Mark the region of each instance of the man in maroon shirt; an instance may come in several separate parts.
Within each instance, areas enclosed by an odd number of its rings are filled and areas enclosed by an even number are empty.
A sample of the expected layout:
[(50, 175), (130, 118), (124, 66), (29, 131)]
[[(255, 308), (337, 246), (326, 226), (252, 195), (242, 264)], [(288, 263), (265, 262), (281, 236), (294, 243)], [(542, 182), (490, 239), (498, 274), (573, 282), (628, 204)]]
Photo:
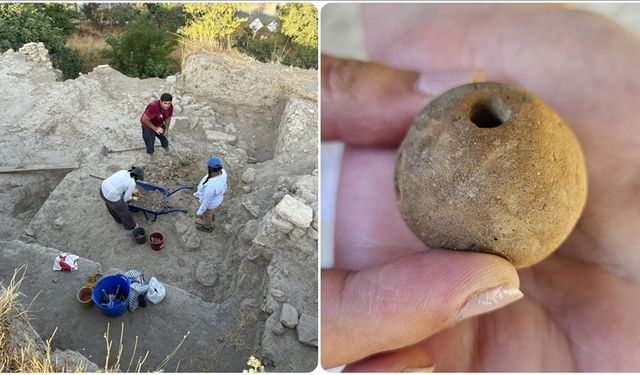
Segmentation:
[(153, 157), (154, 151), (154, 145), (156, 136), (160, 141), (162, 146), (167, 153), (169, 152), (169, 142), (167, 138), (169, 131), (172, 113), (173, 113), (172, 98), (171, 94), (167, 93), (163, 93), (159, 100), (155, 100), (147, 105), (140, 119), (142, 126), (142, 136), (146, 147), (146, 151), (150, 157)]

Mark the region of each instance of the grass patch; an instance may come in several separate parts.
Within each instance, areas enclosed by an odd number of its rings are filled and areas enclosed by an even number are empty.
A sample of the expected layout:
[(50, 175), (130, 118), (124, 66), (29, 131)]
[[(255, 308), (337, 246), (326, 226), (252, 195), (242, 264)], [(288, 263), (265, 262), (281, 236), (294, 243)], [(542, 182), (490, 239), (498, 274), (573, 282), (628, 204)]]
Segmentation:
[(101, 50), (108, 47), (104, 36), (94, 33), (87, 33), (85, 34), (74, 34), (67, 38), (66, 42), (66, 46), (79, 52), (83, 62), (81, 72), (86, 73), (90, 72), (95, 67), (99, 65), (108, 64), (107, 60), (101, 56)]
[[(26, 267), (22, 267), (14, 272), (12, 278), (7, 286), (0, 286), (0, 373), (9, 372), (31, 373), (38, 372), (85, 372), (87, 367), (83, 363), (68, 369), (64, 364), (60, 366), (52, 361), (51, 344), (52, 337), (44, 343), (38, 340), (34, 340), (26, 331), (32, 329), (29, 323), (28, 308), (17, 302), (18, 290), (24, 278)], [(13, 328), (23, 326), (22, 332)]]

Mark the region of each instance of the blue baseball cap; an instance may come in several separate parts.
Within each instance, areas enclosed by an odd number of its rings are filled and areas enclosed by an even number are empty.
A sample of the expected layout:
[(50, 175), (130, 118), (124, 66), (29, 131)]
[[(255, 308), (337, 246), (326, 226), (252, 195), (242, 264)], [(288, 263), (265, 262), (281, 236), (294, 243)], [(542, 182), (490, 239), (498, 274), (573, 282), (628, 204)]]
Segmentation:
[(215, 168), (221, 167), (222, 166), (220, 158), (216, 157), (217, 156), (213, 156), (209, 158), (207, 163), (208, 167)]

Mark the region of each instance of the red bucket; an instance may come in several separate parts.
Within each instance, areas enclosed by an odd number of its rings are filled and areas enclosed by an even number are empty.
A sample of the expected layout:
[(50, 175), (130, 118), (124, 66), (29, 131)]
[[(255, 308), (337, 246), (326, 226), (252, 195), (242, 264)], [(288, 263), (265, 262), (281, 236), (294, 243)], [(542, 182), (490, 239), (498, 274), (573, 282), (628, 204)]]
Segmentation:
[(164, 236), (159, 232), (154, 232), (149, 235), (149, 242), (150, 246), (153, 250), (158, 251), (162, 249), (164, 245)]

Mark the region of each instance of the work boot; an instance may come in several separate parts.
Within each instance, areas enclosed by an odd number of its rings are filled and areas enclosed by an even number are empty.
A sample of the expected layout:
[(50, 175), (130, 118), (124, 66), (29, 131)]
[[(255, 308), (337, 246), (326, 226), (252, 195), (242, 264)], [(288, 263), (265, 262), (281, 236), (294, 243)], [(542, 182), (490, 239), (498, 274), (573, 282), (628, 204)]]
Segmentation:
[(168, 146), (167, 148), (163, 148), (165, 152), (164, 155), (170, 157), (174, 156), (173, 155), (172, 152), (169, 148)]
[(149, 164), (157, 164), (157, 160), (154, 154), (149, 154), (148, 152), (147, 156), (147, 160)]

